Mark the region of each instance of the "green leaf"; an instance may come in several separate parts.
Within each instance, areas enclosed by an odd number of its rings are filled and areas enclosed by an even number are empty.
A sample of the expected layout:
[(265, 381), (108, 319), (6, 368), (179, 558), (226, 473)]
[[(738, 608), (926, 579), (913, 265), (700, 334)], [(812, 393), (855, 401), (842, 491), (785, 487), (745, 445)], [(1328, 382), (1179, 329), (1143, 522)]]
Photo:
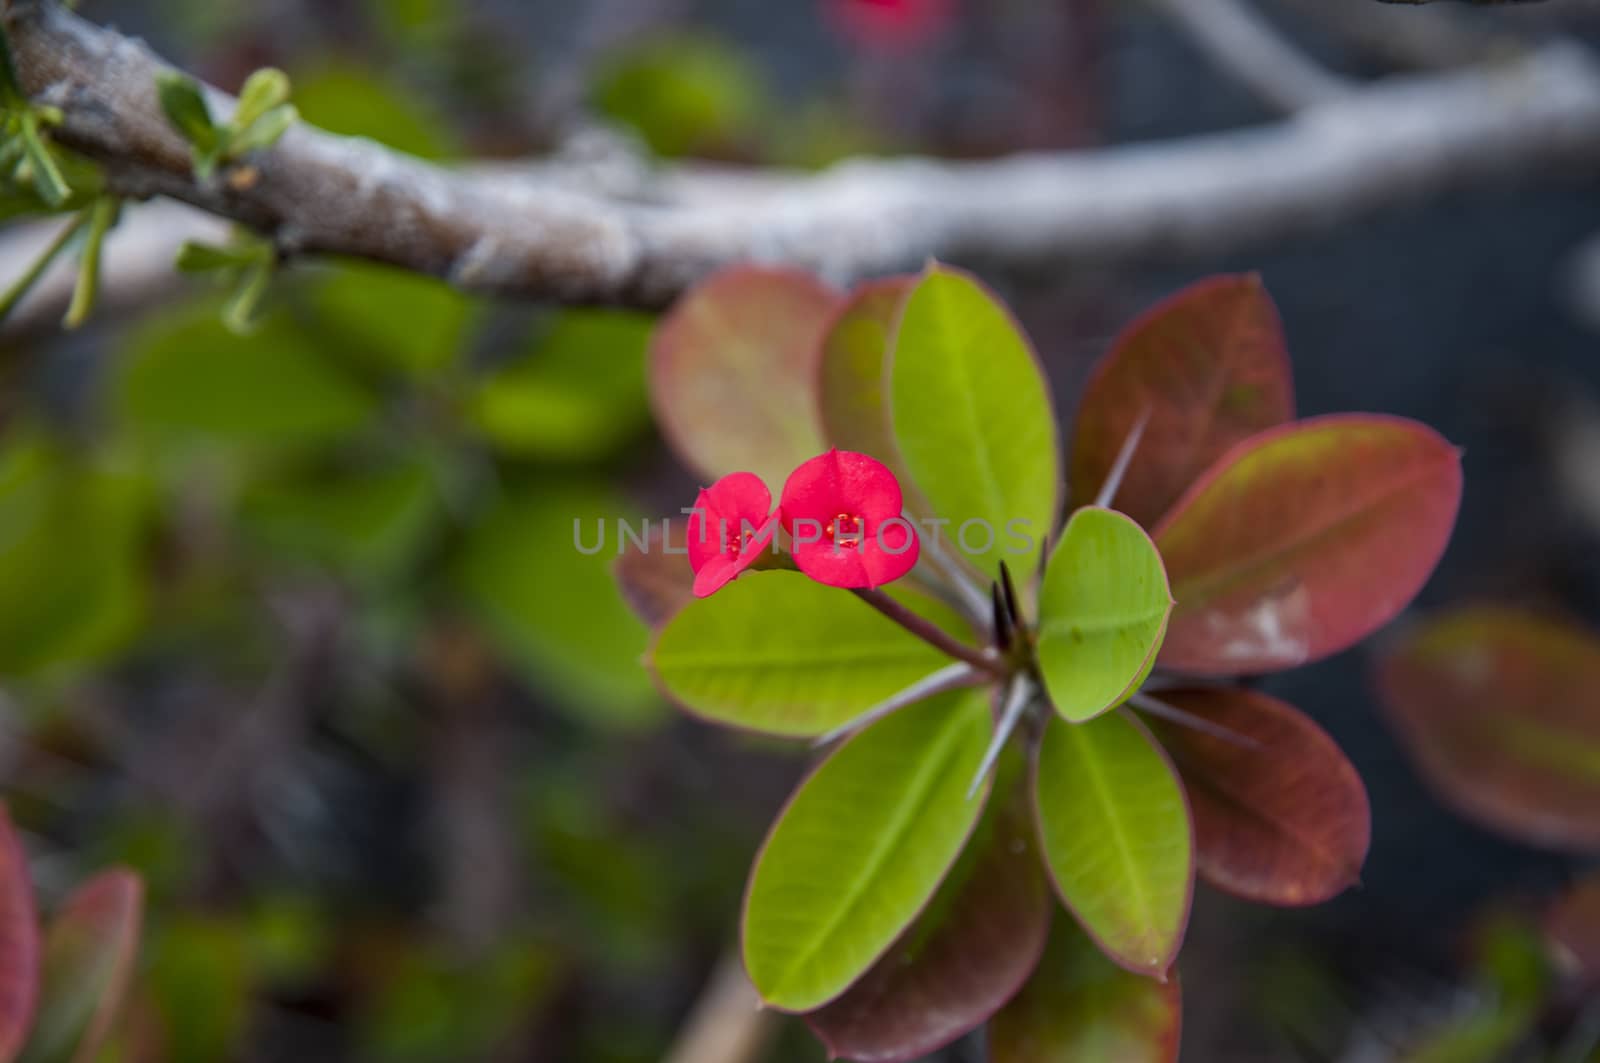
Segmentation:
[(744, 958), (752, 980), (766, 1003), (784, 1011), (810, 1011), (836, 998), (877, 961), (930, 900), (963, 847), (985, 804), (966, 797), (966, 788), (992, 734), (987, 693), (959, 690), (897, 713), (864, 730), (823, 762), (795, 793), (770, 833), (751, 875), (743, 923)]
[(248, 532), (277, 549), (324, 565), (341, 576), (369, 584), (392, 580), (402, 575), (417, 558), (440, 514), (440, 500), (429, 465), (421, 459), (386, 466), (259, 484), (245, 497), (241, 516)]
[(167, 119), (196, 150), (197, 156), (209, 153), (218, 145), (218, 132), (199, 84), (192, 77), (177, 71), (169, 70), (159, 73), (156, 80), (158, 100)]
[(1035, 769), (1036, 812), (1046, 864), (1060, 897), (1111, 960), (1133, 972), (1163, 978), (1176, 956), (1187, 922), (1194, 878), (1192, 823), (1176, 774), (1146, 730), (1123, 709), (1080, 725), (1051, 720), (1039, 748)]
[(1110, 963), (1077, 927), (1057, 919), (1049, 946), (1033, 977), (989, 1025), (990, 1063), (1174, 1063), (1178, 1058), (1182, 1013), (1180, 988), (1175, 978), (1165, 983), (1131, 974)]
[(712, 36), (680, 33), (669, 35), (651, 34), (599, 63), (592, 98), (597, 111), (611, 120), (632, 127), (658, 156), (676, 156), (724, 152), (756, 137), (761, 131), (760, 116), (766, 108), (766, 90), (759, 68), (728, 43)]
[(312, 444), (345, 437), (366, 426), (375, 412), (375, 399), (336, 367), (313, 335), (285, 316), (268, 316), (250, 335), (238, 336), (223, 326), (213, 306), (197, 305), (164, 316), (136, 331), (121, 374), (118, 402), (122, 416), (143, 433), (161, 437), (247, 444)]
[(1005, 307), (969, 275), (936, 265), (924, 274), (906, 302), (894, 343), (889, 380), (892, 428), (904, 466), (936, 517), (951, 521), (945, 532), (988, 579), (997, 579), (1001, 559), (1024, 581), (1034, 573), (1042, 545), (1053, 528), (1059, 503), (1060, 473), (1055, 419), (1044, 375), (1027, 340)]
[[(473, 527), (453, 565), (454, 587), (481, 620), (487, 634), (532, 687), (547, 692), (576, 718), (599, 724), (638, 726), (659, 719), (661, 704), (638, 660), (648, 629), (630, 613), (609, 571), (619, 547), (615, 522), (620, 518), (639, 528), (630, 507), (608, 492), (580, 485), (552, 483), (546, 477), (531, 489), (515, 489)], [(605, 540), (596, 550), (596, 522), (605, 525)]]
[(139, 945), (144, 900), (142, 881), (132, 872), (119, 869), (98, 874), (69, 897), (52, 919), (45, 937), (44, 977), (38, 1018), (21, 1063), (85, 1063), (93, 1058), (111, 1031), (132, 976)]
[(1048, 561), (1040, 595), (1040, 617), (1037, 654), (1046, 689), (1057, 712), (1068, 721), (1083, 722), (1127, 700), (1149, 673), (1159, 650), (1173, 604), (1161, 558), (1147, 535), (1131, 518), (1110, 510), (1087, 506), (1072, 515)]
[(689, 602), (660, 630), (649, 660), (665, 691), (689, 712), (709, 720), (774, 735), (804, 737), (820, 736), (952, 662), (945, 654), (891, 621), (854, 595), (815, 582), (800, 573), (776, 570), (748, 573), (710, 597)]
[(644, 368), (652, 321), (643, 314), (601, 310), (562, 311), (548, 329), (542, 331), (525, 355), (485, 376), (472, 398), (468, 416), (500, 451), (520, 457), (575, 461), (613, 453), (645, 429), (649, 417)]
[(418, 376), (435, 373), (458, 362), (476, 313), (476, 304), (442, 281), (385, 266), (363, 263), (345, 263), (322, 277), (311, 298), (324, 326), (337, 334), (343, 347), (354, 358), (378, 368), (395, 369)]
[(439, 158), (460, 153), (460, 144), (450, 125), (427, 98), (372, 71), (346, 65), (330, 65), (294, 75), (294, 99), (300, 114), (309, 123), (334, 133), (366, 137), (395, 149), (424, 158)]
[(149, 983), (163, 1023), (165, 1063), (204, 1063), (237, 1057), (249, 1020), (254, 978), (245, 927), (239, 921), (222, 917), (184, 913), (168, 917), (150, 943)]
[(32, 883), (26, 854), (5, 806), (0, 803), (0, 1062), (9, 1063), (17, 1057), (33, 1024), (40, 986), (41, 944)]
[(827, 1047), (831, 1058), (882, 1060), (920, 1058), (954, 1041), (988, 1020), (1032, 973), (1048, 938), (1054, 904), (1038, 858), (1023, 753), (1013, 744), (1001, 764), (987, 811), (969, 844), (927, 908), (873, 968), (839, 998), (805, 1019)]
[(287, 75), (279, 69), (269, 67), (256, 70), (247, 79), (241, 89), (231, 121), (236, 130), (244, 130), (271, 110), (287, 102), (290, 95), (290, 83)]
[(144, 481), (115, 462), (71, 454), (45, 438), (21, 434), (0, 451), (0, 675), (31, 676), (100, 660), (121, 645), (134, 633), (143, 603), (141, 544), (146, 493)]
[(649, 377), (652, 404), (664, 434), (687, 465), (710, 481), (734, 471), (747, 470), (762, 478), (777, 498), (788, 475), (802, 462), (826, 450), (816, 404), (818, 358), (825, 330), (840, 297), (811, 275), (794, 270), (737, 265), (717, 273), (684, 295), (661, 322), (651, 345)]

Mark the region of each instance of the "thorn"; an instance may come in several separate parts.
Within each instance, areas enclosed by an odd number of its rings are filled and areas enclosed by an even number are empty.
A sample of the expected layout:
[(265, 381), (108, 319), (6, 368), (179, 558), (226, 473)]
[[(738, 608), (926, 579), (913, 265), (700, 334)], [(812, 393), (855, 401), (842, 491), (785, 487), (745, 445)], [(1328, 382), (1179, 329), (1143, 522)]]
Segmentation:
[(1003, 604), (999, 585), (991, 582), (991, 601), (995, 638), (997, 646), (1004, 652), (1011, 647), (1011, 629), (1008, 614)]
[(966, 662), (957, 662), (919, 680), (843, 724), (823, 734), (813, 741), (812, 748), (820, 748), (840, 738), (848, 737), (903, 707), (961, 685), (965, 685), (980, 673)]
[(1125, 476), (1128, 467), (1140, 443), (1151, 416), (1151, 409), (1146, 406), (1125, 440), (1094, 503), (1098, 507), (1110, 507)]
[(1000, 560), (999, 566), (1006, 607), (1013, 626), (1020, 626), (1021, 620), (1021, 614), (1013, 581), (1009, 567), (1004, 560)]
[(1018, 677), (1010, 689), (1000, 723), (972, 781), (966, 796), (969, 801), (976, 795), (1018, 722), (1023, 710), (1033, 695), (1032, 683), (1024, 677)]
[(1224, 742), (1257, 751), (1263, 748), (1259, 741), (1226, 728), (1204, 718), (1173, 706), (1141, 691), (1135, 693), (1128, 699), (1129, 703), (1139, 710), (1172, 723), (1210, 736)]

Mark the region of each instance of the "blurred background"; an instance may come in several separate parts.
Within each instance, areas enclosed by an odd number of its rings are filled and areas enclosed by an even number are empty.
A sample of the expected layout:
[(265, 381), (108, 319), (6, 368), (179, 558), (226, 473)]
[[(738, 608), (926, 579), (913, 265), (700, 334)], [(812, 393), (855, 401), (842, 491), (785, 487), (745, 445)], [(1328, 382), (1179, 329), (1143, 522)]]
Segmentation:
[[(696, 486), (656, 436), (645, 393), (649, 314), (471, 300), (438, 283), (366, 264), (298, 262), (274, 280), (252, 333), (234, 335), (206, 277), (163, 277), (66, 335), (52, 316), (19, 317), (0, 337), (0, 774), (47, 904), (91, 869), (120, 861), (144, 873), (151, 901), (135, 1005), (169, 1061), (649, 1061), (664, 1057), (734, 938), (746, 867), (805, 756), (693, 723), (664, 705), (637, 662), (647, 639), (610, 578), (611, 549), (586, 559), (566, 547), (573, 518), (675, 514)], [(288, 70), (305, 120), (435, 159), (569, 153), (815, 168), (864, 153), (971, 157), (1169, 138), (1269, 122), (1275, 111), (1215, 64), (1165, 5), (1113, 0), (945, 0), (890, 5), (831, 0), (278, 0), (245, 6), (193, 0), (83, 0), (81, 15), (141, 36), (185, 69), (230, 90), (264, 64)], [(1112, 269), (988, 273), (1036, 339), (1066, 417), (1087, 369), (1124, 322), (1155, 299), (1210, 271), (1259, 270), (1284, 315), (1302, 414), (1369, 409), (1425, 420), (1465, 448), (1466, 500), (1454, 542), (1418, 608), (1487, 599), (1535, 604), (1600, 624), (1600, 186), (1567, 174), (1535, 173), (1449, 194), (1416, 193), (1355, 223), (1233, 256)], [(1444, 809), (1418, 779), (1375, 704), (1367, 646), (1267, 683), (1330, 730), (1366, 779), (1375, 833), (1362, 888), (1311, 911), (1267, 911), (1201, 889), (1184, 956), (1186, 1061), (1340, 1059), (1472, 1002), (1474, 928), (1491, 912), (1549, 898), (1584, 864), (1489, 835)], [(1452, 62), (1447, 41), (1495, 51), (1508, 35), (1600, 40), (1600, 5), (1564, 2), (1494, 11), (1260, 0), (1271, 24), (1327, 66), (1360, 79)], [(805, 1061), (824, 1056), (799, 1022), (784, 1022), (760, 1059)], [(980, 1059), (971, 1043), (940, 1058)]]

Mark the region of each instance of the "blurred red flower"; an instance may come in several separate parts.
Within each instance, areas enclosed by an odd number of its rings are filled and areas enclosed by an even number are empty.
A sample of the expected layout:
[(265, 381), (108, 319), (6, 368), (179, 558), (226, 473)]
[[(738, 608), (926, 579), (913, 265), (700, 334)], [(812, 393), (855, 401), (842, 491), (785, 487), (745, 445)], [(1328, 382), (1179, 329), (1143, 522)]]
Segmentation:
[(862, 47), (888, 51), (909, 51), (927, 44), (937, 37), (950, 21), (954, 5), (953, 0), (823, 0), (827, 17), (843, 36)]

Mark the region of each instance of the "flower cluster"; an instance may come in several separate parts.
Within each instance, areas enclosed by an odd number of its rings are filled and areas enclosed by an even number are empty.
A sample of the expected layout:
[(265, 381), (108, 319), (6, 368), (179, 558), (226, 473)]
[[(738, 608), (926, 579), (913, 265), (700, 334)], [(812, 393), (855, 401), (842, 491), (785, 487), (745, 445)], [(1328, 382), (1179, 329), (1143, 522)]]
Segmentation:
[(786, 480), (777, 509), (771, 509), (771, 491), (759, 477), (746, 471), (729, 474), (699, 493), (688, 522), (688, 556), (695, 575), (693, 591), (697, 597), (708, 597), (754, 564), (766, 548), (773, 547), (777, 529), (786, 532), (790, 555), (798, 569), (819, 583), (842, 588), (875, 588), (903, 577), (917, 562), (921, 548), (913, 524), (902, 515), (902, 491), (896, 476), (884, 464), (865, 454), (834, 449), (802, 463)]

